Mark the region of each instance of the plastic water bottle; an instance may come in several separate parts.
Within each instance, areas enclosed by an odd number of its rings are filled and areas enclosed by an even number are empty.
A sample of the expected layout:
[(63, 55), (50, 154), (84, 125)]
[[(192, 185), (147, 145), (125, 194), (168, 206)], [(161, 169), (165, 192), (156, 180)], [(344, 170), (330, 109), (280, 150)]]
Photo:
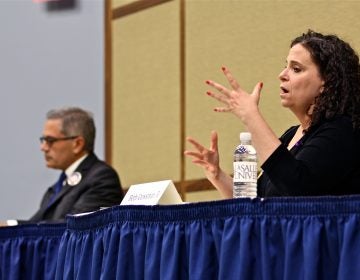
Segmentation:
[(257, 156), (255, 148), (251, 144), (251, 134), (248, 132), (241, 132), (240, 135), (240, 145), (238, 145), (234, 153), (234, 161), (233, 165), (234, 169), (233, 184), (233, 197), (236, 198), (246, 197), (255, 198), (257, 195)]

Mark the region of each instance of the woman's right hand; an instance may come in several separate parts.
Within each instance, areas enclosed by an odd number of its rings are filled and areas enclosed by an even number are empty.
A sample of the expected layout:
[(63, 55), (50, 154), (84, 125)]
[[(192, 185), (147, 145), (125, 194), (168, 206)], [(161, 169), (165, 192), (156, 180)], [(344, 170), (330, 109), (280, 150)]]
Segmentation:
[(220, 169), (219, 163), (218, 142), (218, 137), (216, 132), (212, 130), (211, 135), (210, 149), (208, 149), (191, 137), (187, 137), (186, 140), (193, 145), (196, 151), (185, 151), (184, 154), (191, 157), (193, 163), (202, 167), (203, 168), (208, 179), (215, 179), (218, 177)]
[(192, 162), (197, 165), (202, 167), (208, 180), (216, 187), (225, 198), (232, 198), (232, 180), (231, 176), (227, 174), (222, 171), (219, 164), (218, 141), (218, 136), (216, 132), (212, 130), (211, 135), (210, 149), (206, 148), (194, 139), (190, 137), (187, 137), (187, 141), (193, 145), (196, 151), (191, 151), (185, 150), (184, 154), (192, 158)]

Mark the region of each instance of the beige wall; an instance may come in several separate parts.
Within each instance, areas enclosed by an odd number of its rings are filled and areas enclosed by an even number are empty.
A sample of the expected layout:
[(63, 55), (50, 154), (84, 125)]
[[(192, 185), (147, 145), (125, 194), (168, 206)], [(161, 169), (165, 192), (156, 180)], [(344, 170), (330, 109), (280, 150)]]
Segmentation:
[[(260, 107), (265, 117), (278, 135), (295, 122), (291, 114), (280, 107), (278, 95), (279, 82), (277, 76), (284, 66), (291, 39), (310, 28), (325, 33), (335, 33), (351, 43), (356, 49), (360, 49), (359, 24), (360, 1), (270, 1), (190, 0), (185, 2), (186, 23), (185, 28), (186, 48), (185, 89), (186, 103), (186, 135), (191, 135), (208, 146), (210, 130), (218, 130), (222, 166), (231, 173), (233, 148), (237, 145), (239, 132), (245, 130), (238, 119), (229, 114), (214, 113), (213, 108), (218, 104), (204, 94), (208, 88), (203, 81), (210, 79), (226, 83), (220, 69), (222, 65), (228, 66), (244, 88), (250, 91), (259, 80), (264, 82)], [(113, 21), (113, 148), (113, 164), (120, 173), (125, 187), (135, 183), (167, 179), (176, 181), (180, 179), (180, 94), (180, 0), (174, 0)], [(202, 170), (186, 160), (185, 180), (203, 178)], [(123, 1), (116, 1), (113, 7), (121, 6)]]
[(179, 26), (177, 3), (174, 1), (118, 19), (113, 24), (113, 121), (113, 164), (120, 174), (125, 187), (135, 183), (162, 180), (166, 179), (179, 180), (179, 157), (180, 153), (179, 118), (179, 38), (178, 34)]

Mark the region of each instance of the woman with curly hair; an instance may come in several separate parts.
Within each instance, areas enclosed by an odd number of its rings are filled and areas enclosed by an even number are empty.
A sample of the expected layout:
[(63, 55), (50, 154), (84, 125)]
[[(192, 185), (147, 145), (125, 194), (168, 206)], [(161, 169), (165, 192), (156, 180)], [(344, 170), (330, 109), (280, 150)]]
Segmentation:
[[(291, 127), (278, 139), (263, 117), (258, 107), (262, 83), (258, 82), (250, 95), (240, 85), (226, 67), (221, 68), (230, 84), (230, 88), (209, 80), (205, 82), (218, 92), (208, 91), (208, 95), (221, 102), (225, 106), (215, 108), (215, 112), (231, 112), (243, 122), (246, 128), (252, 135), (252, 142), (256, 149), (263, 173), (258, 180), (258, 197), (285, 196), (343, 195), (360, 193), (360, 72), (359, 57), (349, 44), (334, 35), (325, 35), (309, 30), (308, 32), (294, 39), (291, 43), (285, 69), (279, 74), (280, 84), (280, 98), (282, 106), (291, 110), (300, 123)], [(191, 137), (186, 138), (195, 147), (195, 151), (184, 151), (185, 155), (190, 156), (193, 162), (203, 168), (208, 179), (226, 198), (232, 197), (232, 178), (219, 167), (218, 140), (217, 134), (214, 130), (211, 134), (211, 144), (209, 150)]]

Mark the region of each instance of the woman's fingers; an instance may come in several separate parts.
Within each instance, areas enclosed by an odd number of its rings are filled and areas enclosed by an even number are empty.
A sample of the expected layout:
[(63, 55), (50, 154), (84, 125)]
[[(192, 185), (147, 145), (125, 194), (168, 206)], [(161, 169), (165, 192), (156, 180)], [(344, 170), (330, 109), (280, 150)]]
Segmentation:
[(260, 94), (263, 87), (263, 83), (262, 82), (258, 82), (255, 86), (251, 95), (254, 96), (256, 103), (257, 104), (259, 104)]
[[(226, 67), (222, 67), (223, 72), (226, 78), (231, 86), (233, 90), (237, 91), (241, 91), (241, 89), (240, 85), (231, 73)], [(231, 90), (228, 89), (222, 85), (218, 83), (211, 80), (207, 80), (206, 83), (211, 86), (215, 88), (220, 92), (225, 95), (229, 97), (231, 93)]]
[(232, 111), (232, 108), (218, 107), (217, 107), (213, 109), (215, 110), (213, 111), (223, 113), (227, 113)]
[(230, 91), (225, 87), (220, 84), (215, 82), (211, 80), (206, 80), (206, 84), (207, 84), (215, 88), (216, 89), (225, 96), (227, 97), (231, 97), (230, 96), (231, 91)]
[(226, 97), (226, 96), (213, 93), (214, 92), (207, 91), (207, 95), (208, 95), (213, 98), (226, 105), (226, 107), (215, 107), (214, 110), (216, 112), (231, 112), (232, 110), (231, 105), (230, 107), (230, 102), (232, 98), (230, 97)]
[(205, 147), (204, 147), (194, 139), (190, 137), (187, 137), (186, 140), (194, 146), (200, 153), (204, 151), (205, 149)]
[(208, 149), (203, 146), (194, 139), (190, 137), (187, 137), (186, 140), (194, 146), (197, 151), (187, 151), (189, 150), (183, 151), (185, 155), (189, 156), (202, 160), (212, 154), (218, 150), (217, 143), (217, 133), (214, 131), (212, 131), (211, 134), (210, 149)]
[(217, 131), (211, 131), (211, 135), (210, 150), (213, 151), (217, 151), (218, 149), (218, 136), (216, 132)]
[[(192, 158), (192, 162), (195, 164), (197, 164), (204, 167), (207, 167), (208, 163), (208, 161), (206, 159), (206, 155), (203, 154), (203, 153), (191, 151), (184, 151), (184, 154)], [(206, 151), (205, 154), (207, 153)]]
[(190, 151), (186, 151), (183, 153), (187, 156), (188, 156), (192, 157), (192, 161), (195, 162), (199, 161), (203, 161), (203, 155), (199, 153)]
[(228, 101), (230, 97), (228, 97), (224, 95), (216, 94), (210, 91), (205, 92), (211, 97), (215, 99), (224, 104), (228, 105)]
[(227, 68), (223, 66), (222, 69), (222, 70), (226, 77), (229, 83), (234, 90), (237, 91), (241, 90), (240, 85), (228, 69), (229, 68)]

